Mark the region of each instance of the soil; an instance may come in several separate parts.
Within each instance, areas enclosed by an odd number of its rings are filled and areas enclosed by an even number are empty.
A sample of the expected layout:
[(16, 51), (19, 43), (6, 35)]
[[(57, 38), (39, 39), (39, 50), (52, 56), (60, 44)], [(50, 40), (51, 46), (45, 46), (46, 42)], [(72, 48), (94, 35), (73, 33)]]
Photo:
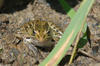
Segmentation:
[[(67, 14), (63, 9), (58, 0), (50, 1), (52, 0), (35, 0), (38, 1), (34, 4), (33, 5), (34, 1), (32, 0), (5, 0), (3, 5), (1, 9), (0, 10), (0, 66), (6, 65), (9, 66), (22, 66), (20, 65), (27, 66), (32, 65), (32, 66), (36, 65), (37, 66), (41, 61), (42, 63), (43, 59), (51, 52), (45, 52), (40, 49), (39, 51), (40, 51), (43, 56), (43, 58), (39, 58), (39, 61), (37, 61), (37, 58), (29, 56), (27, 53), (29, 50), (25, 45), (24, 46), (22, 41), (17, 47), (13, 44), (14, 38), (15, 38), (14, 33), (19, 27), (27, 22), (35, 19), (48, 20), (53, 22), (63, 29), (64, 30), (65, 30), (71, 21), (70, 17)], [(95, 58), (100, 59), (100, 0), (95, 0), (95, 2), (90, 12), (87, 17), (86, 21), (89, 27), (91, 34), (91, 46), (90, 48), (89, 41), (83, 48), (83, 50), (87, 52), (89, 54), (93, 55)], [(98, 62), (95, 60), (79, 52), (78, 52), (71, 66), (100, 66), (100, 62)], [(81, 0), (77, 0), (73, 2), (74, 1), (68, 0), (67, 1), (74, 10), (77, 11), (80, 6)], [(59, 64), (58, 66), (65, 66), (67, 65), (69, 60), (71, 55), (67, 53), (66, 54), (65, 56)], [(71, 50), (69, 49), (71, 53), (72, 51), (72, 47)], [(29, 52), (30, 55), (33, 53)], [(68, 60), (66, 60), (67, 58)]]

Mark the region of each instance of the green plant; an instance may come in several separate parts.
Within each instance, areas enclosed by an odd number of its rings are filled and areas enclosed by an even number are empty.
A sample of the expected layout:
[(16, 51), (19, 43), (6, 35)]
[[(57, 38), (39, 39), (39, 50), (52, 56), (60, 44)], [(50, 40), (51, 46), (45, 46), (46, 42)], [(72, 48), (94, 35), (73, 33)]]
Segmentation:
[[(78, 33), (80, 35), (81, 30), (82, 32), (82, 27), (84, 30), (83, 26), (84, 28), (84, 24), (86, 29), (87, 26), (85, 21), (87, 16), (87, 15), (89, 12), (94, 2), (94, 0), (84, 0), (81, 5), (76, 14), (75, 15), (75, 11), (71, 8), (70, 10), (67, 10), (71, 7), (67, 4), (66, 3), (64, 0), (59, 0), (59, 1), (64, 8), (65, 6), (65, 11), (69, 11), (67, 13), (70, 17), (71, 19), (72, 17), (72, 20), (68, 27), (66, 29), (62, 37), (59, 41), (56, 46), (49, 55), (39, 66), (52, 66), (50, 65), (54, 66), (58, 64), (61, 60), (65, 54), (68, 49)], [(79, 35), (78, 38), (76, 42), (76, 48), (73, 50), (76, 51), (77, 46), (79, 39)], [(85, 30), (84, 34), (86, 32)], [(62, 4), (64, 4), (66, 5), (64, 5)]]

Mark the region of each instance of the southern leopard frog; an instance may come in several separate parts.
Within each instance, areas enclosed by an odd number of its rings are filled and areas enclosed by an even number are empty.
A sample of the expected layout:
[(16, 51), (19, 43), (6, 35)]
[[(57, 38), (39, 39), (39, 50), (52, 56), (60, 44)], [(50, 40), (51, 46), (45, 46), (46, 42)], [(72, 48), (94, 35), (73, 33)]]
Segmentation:
[(20, 27), (17, 32), (15, 32), (16, 39), (17, 38), (21, 40), (34, 52), (36, 53), (34, 54), (37, 54), (36, 47), (34, 46), (44, 47), (44, 48), (53, 46), (53, 45), (57, 43), (57, 42), (61, 37), (63, 33), (63, 31), (56, 25), (52, 22), (48, 21), (37, 20), (33, 20), (33, 21), (28, 22)]

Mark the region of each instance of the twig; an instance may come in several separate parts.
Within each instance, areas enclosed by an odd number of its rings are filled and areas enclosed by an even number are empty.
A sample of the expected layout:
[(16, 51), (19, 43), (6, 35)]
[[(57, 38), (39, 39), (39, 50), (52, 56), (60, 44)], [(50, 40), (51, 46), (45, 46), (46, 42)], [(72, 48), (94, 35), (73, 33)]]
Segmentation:
[(79, 52), (86, 55), (87, 56), (99, 62), (100, 62), (100, 59), (95, 58), (95, 57), (88, 53), (80, 49), (78, 49)]

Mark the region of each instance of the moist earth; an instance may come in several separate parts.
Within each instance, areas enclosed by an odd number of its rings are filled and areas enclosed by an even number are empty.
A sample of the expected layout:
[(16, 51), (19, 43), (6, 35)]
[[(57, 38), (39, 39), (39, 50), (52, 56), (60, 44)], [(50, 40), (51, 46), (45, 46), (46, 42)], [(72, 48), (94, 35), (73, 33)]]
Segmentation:
[[(22, 25), (31, 20), (38, 19), (42, 20), (51, 21), (58, 25), (59, 27), (63, 29), (63, 31), (65, 30), (71, 21), (70, 17), (67, 14), (63, 9), (60, 4), (57, 0), (52, 1), (48, 0), (35, 0), (38, 2), (34, 3), (36, 2), (32, 0), (5, 0), (3, 5), (1, 9), (0, 7), (0, 66), (6, 65), (9, 66), (21, 66), (21, 65), (25, 66), (36, 65), (36, 66), (44, 60), (50, 52), (51, 50), (38, 47), (37, 47), (42, 56), (39, 56), (39, 58), (36, 58), (30, 50), (24, 45), (22, 41), (16, 46), (13, 43), (13, 42), (15, 38), (14, 32)], [(83, 48), (83, 50), (92, 55), (96, 58), (100, 59), (100, 0), (95, 0), (95, 2), (87, 17), (86, 21), (88, 25), (92, 36), (91, 39), (91, 47), (90, 47), (88, 42)], [(100, 66), (100, 62), (95, 61), (94, 59), (90, 58), (87, 56), (79, 52), (76, 56), (71, 66)], [(72, 48), (69, 48), (69, 51), (62, 60), (59, 64), (59, 66), (65, 66), (67, 65), (72, 52)], [(67, 0), (67, 1), (74, 10), (77, 11), (80, 6), (81, 0), (73, 1)], [(67, 58), (68, 60), (66, 60)]]

